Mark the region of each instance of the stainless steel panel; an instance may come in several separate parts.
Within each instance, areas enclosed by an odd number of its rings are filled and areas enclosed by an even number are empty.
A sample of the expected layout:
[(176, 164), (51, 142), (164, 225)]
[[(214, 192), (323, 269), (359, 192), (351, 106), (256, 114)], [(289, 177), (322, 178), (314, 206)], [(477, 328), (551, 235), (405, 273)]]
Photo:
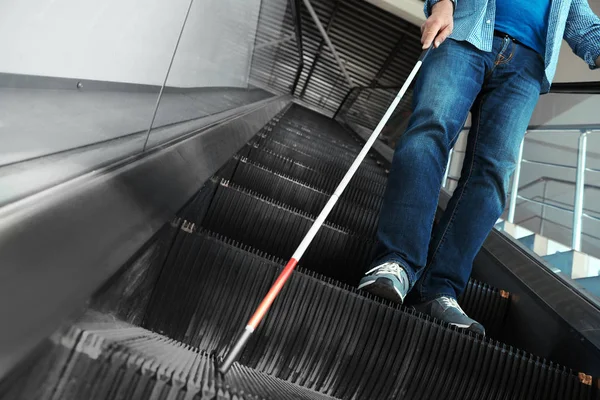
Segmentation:
[(56, 329), (62, 321), (82, 308), (92, 293), (121, 266), (157, 231), (228, 158), (245, 143), (271, 118), (292, 100), (288, 95), (269, 102), (260, 108), (249, 111), (171, 144), (160, 146), (146, 153), (89, 173), (4, 207), (0, 209), (0, 322), (0, 379), (37, 344)]

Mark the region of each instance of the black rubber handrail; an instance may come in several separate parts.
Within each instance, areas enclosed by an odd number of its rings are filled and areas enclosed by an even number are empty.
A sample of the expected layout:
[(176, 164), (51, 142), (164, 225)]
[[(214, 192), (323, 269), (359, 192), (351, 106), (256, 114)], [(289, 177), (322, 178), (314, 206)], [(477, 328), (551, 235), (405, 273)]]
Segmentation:
[(298, 53), (299, 61), (296, 73), (293, 84), (291, 90), (291, 94), (294, 94), (304, 67), (304, 59), (303, 55), (304, 51), (303, 44), (302, 26), (300, 10), (300, 0), (290, 0), (291, 11), (295, 26), (295, 34)]

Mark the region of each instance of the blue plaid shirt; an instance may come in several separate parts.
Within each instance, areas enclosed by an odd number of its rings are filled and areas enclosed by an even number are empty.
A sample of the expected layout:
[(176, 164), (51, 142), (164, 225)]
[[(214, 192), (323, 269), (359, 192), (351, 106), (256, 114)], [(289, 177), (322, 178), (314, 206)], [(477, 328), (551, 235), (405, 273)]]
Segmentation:
[[(562, 38), (566, 40), (575, 53), (584, 60), (592, 70), (596, 68), (595, 61), (600, 55), (600, 19), (591, 10), (587, 0), (550, 0), (551, 4), (544, 57), (545, 61), (545, 77), (542, 87), (542, 93), (548, 92), (556, 70)], [(456, 8), (454, 16), (454, 31), (449, 37), (456, 40), (467, 41), (483, 51), (491, 51), (492, 49), (496, 4), (496, 0), (456, 0)], [(425, 13), (428, 18), (432, 6), (442, 0), (426, 0)]]

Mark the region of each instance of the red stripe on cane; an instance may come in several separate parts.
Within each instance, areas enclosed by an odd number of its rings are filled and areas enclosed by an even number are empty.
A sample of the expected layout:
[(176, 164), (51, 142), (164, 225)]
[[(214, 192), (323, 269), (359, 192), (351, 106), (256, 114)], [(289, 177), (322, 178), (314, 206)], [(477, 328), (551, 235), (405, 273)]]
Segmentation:
[(255, 330), (258, 326), (266, 313), (290, 276), (298, 263), (297, 259), (291, 258), (288, 262), (267, 294), (254, 313), (247, 325), (248, 326)]

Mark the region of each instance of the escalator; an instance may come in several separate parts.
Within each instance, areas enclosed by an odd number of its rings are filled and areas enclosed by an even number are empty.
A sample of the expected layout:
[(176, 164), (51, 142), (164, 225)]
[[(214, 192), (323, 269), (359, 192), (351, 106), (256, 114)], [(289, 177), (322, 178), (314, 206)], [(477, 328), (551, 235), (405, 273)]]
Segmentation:
[(27, 369), (17, 371), (0, 385), (0, 399), (166, 399), (170, 400), (227, 399), (593, 399), (597, 394), (590, 377), (515, 347), (516, 343), (502, 343), (513, 298), (509, 292), (472, 279), (459, 301), (465, 312), (485, 325), (488, 337), (462, 332), (427, 317), (355, 289), (370, 257), (387, 174), (382, 161), (375, 156), (366, 159), (301, 261), (298, 268), (232, 369), (224, 377), (216, 371), (220, 362), (306, 232), (362, 146), (362, 140), (328, 118), (293, 104), (273, 118), (199, 190), (173, 221), (166, 225), (143, 250), (91, 300), (90, 309), (75, 323), (54, 334)]

